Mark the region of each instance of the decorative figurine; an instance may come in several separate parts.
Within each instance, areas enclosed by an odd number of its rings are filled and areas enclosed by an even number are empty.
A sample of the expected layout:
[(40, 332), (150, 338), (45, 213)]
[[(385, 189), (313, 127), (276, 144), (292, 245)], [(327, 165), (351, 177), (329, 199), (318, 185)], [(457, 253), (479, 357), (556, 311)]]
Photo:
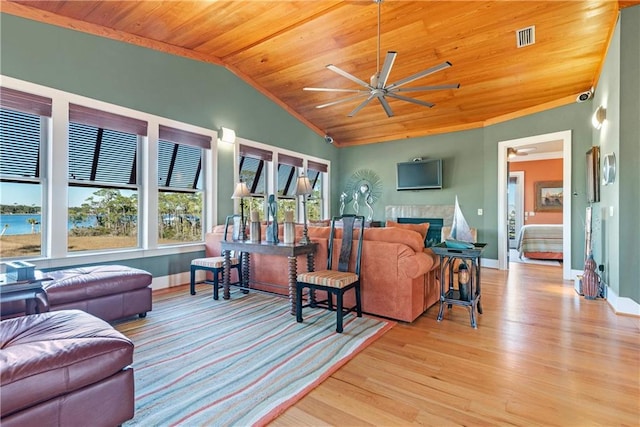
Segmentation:
[(339, 210), (341, 217), (344, 213), (344, 211), (345, 205), (347, 201), (348, 195), (346, 192), (342, 192), (340, 196), (340, 212)]
[(347, 197), (351, 197), (353, 210), (358, 215), (361, 211), (367, 221), (372, 221), (374, 211), (373, 204), (379, 199), (382, 194), (382, 182), (378, 175), (373, 170), (363, 169), (354, 173), (350, 178), (347, 184), (344, 194), (345, 204), (348, 202)]

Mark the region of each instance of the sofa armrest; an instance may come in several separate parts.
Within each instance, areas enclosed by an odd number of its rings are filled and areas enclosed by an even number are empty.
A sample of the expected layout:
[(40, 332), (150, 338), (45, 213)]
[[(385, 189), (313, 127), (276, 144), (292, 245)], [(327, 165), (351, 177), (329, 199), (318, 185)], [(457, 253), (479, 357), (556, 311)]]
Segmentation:
[(433, 258), (423, 252), (418, 252), (412, 256), (398, 258), (398, 270), (404, 273), (409, 278), (413, 279), (426, 274), (435, 268), (436, 264)]

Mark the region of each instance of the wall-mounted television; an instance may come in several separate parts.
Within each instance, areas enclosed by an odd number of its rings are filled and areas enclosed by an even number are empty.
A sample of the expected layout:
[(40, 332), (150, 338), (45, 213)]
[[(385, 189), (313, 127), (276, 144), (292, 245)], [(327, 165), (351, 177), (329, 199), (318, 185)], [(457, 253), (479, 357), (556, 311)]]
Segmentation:
[(427, 159), (423, 160), (397, 163), (397, 191), (413, 190), (442, 189), (442, 159)]

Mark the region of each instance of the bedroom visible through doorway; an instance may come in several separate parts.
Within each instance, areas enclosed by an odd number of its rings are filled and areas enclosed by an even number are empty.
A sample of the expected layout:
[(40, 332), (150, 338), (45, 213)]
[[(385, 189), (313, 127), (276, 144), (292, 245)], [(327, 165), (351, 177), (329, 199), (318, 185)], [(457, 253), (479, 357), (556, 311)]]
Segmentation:
[[(498, 268), (507, 270), (510, 259), (510, 249), (517, 249), (517, 241), (518, 235), (515, 231), (515, 224), (511, 225), (512, 237), (516, 238), (515, 247), (510, 237), (509, 210), (509, 173), (517, 171), (510, 163), (510, 158), (518, 157), (513, 161), (524, 162), (525, 158), (531, 161), (543, 160), (542, 153), (556, 151), (552, 154), (547, 154), (548, 158), (554, 158), (561, 164), (558, 176), (551, 176), (548, 180), (541, 174), (535, 173), (530, 177), (525, 173), (524, 195), (525, 194), (523, 225), (530, 225), (558, 224), (561, 228), (560, 247), (557, 251), (557, 256), (562, 260), (562, 277), (567, 280), (571, 280), (571, 196), (571, 130), (554, 133), (498, 142)], [(560, 186), (554, 195), (561, 198), (559, 209), (548, 210), (544, 200), (542, 208), (535, 192), (546, 181), (555, 181), (554, 186), (559, 180)], [(544, 145), (555, 144), (556, 149), (547, 149)], [(555, 259), (554, 264), (559, 264)]]

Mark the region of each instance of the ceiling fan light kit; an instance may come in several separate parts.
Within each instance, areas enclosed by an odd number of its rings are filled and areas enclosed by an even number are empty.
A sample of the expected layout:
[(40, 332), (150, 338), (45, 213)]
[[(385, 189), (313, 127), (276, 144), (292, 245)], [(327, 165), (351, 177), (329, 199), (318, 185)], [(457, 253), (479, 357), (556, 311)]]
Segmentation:
[(372, 75), (368, 83), (332, 64), (327, 65), (326, 68), (340, 75), (365, 88), (366, 89), (352, 89), (308, 87), (302, 89), (308, 91), (355, 93), (351, 96), (316, 106), (316, 108), (323, 108), (366, 97), (360, 104), (348, 114), (349, 118), (354, 116), (374, 99), (378, 100), (388, 117), (392, 117), (394, 114), (386, 98), (388, 97), (432, 108), (435, 104), (401, 95), (400, 93), (453, 89), (460, 88), (460, 83), (428, 86), (403, 88), (402, 86), (452, 66), (450, 62), (446, 61), (442, 63), (409, 76), (393, 83), (387, 84), (388, 79), (398, 53), (394, 51), (388, 51), (381, 70), (380, 66), (380, 6), (383, 0), (373, 0), (378, 6), (377, 63), (376, 73)]

